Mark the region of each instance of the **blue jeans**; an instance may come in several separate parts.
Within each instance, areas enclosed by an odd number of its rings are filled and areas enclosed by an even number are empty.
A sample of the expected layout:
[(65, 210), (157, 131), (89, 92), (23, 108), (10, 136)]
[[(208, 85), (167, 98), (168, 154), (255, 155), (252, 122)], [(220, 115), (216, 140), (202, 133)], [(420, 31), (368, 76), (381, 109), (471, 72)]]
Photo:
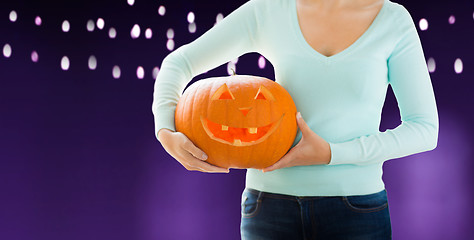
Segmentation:
[(263, 192), (252, 189), (246, 188), (242, 194), (241, 217), (241, 238), (247, 240), (266, 239), (270, 240), (285, 239), (291, 240), (306, 239), (349, 239), (354, 240), (358, 239), (369, 240), (373, 239), (380, 240), (391, 239), (391, 225), (386, 190), (374, 194), (354, 196), (320, 197), (300, 197)]

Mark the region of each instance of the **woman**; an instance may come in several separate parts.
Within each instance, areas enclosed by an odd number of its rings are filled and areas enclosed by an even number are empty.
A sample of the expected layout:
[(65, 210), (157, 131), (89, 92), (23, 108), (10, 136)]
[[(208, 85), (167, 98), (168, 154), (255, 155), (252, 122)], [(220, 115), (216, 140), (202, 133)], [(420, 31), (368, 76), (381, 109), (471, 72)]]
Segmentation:
[[(391, 239), (391, 229), (386, 190), (382, 178), (382, 165), (387, 160), (431, 150), (436, 147), (438, 135), (438, 116), (435, 99), (420, 40), (410, 14), (402, 5), (386, 0), (250, 0), (196, 40), (179, 48), (164, 59), (155, 84), (153, 108), (157, 137), (167, 152), (179, 161), (186, 169), (207, 172), (229, 172), (225, 169), (207, 164), (205, 153), (174, 128), (174, 111), (181, 92), (193, 77), (249, 52), (258, 52), (267, 58), (275, 68), (275, 80), (291, 94), (298, 110), (304, 118), (297, 117), (299, 130), (291, 150), (274, 165), (262, 170), (247, 169), (246, 187), (242, 195), (241, 235), (243, 239)], [(398, 101), (402, 123), (394, 129), (379, 132), (381, 113), (389, 83)]]

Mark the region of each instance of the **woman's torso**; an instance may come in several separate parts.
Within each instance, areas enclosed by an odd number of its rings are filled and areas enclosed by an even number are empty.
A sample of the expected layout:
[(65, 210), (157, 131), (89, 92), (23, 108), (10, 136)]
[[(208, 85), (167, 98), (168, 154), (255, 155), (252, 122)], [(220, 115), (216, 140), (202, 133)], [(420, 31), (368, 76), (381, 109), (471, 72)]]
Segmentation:
[(325, 6), (313, 4), (309, 4), (302, 0), (296, 0), (299, 26), (304, 37), (310, 46), (316, 51), (326, 56), (332, 56), (344, 50), (353, 43), (366, 31), (373, 21), (383, 5), (383, 0), (370, 0), (365, 3), (357, 3), (352, 6), (337, 7), (335, 6)]

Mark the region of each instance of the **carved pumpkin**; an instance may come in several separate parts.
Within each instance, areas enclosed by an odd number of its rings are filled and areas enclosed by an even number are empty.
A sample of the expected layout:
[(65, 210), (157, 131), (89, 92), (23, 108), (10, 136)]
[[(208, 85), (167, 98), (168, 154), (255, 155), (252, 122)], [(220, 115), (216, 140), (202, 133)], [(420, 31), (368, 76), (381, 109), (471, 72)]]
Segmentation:
[(266, 78), (246, 75), (232, 75), (234, 76), (210, 78), (197, 81), (187, 88), (178, 102), (175, 114), (175, 124), (176, 130), (186, 135), (194, 144), (208, 155), (207, 163), (226, 168), (251, 168), (262, 169), (275, 163), (285, 155), (293, 143), (297, 132), (296, 113), (296, 107), (289, 93), (279, 84)]

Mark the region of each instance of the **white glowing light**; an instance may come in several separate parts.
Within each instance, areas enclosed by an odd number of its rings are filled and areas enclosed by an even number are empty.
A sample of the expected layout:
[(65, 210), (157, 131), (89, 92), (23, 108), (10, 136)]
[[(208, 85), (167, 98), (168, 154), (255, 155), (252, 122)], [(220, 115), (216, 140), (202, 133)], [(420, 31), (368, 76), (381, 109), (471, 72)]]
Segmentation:
[(238, 57), (232, 60), (231, 61), (233, 64), (237, 64), (239, 59)]
[(158, 13), (160, 16), (164, 16), (166, 12), (166, 8), (165, 7), (161, 5), (158, 9)]
[(450, 24), (454, 24), (455, 22), (455, 16), (453, 15), (451, 15), (448, 20), (448, 21)]
[(175, 43), (173, 39), (168, 39), (167, 43), (166, 45), (168, 50), (172, 51), (174, 49), (175, 45)]
[(127, 3), (131, 6), (133, 6), (135, 2), (135, 0), (127, 0)]
[(35, 51), (34, 50), (31, 54), (31, 58), (32, 62), (36, 62), (35, 63), (39, 61), (39, 56), (37, 52)]
[(147, 39), (151, 39), (153, 34), (151, 29), (149, 28), (147, 28), (145, 32), (145, 36)]
[(17, 14), (16, 11), (12, 10), (9, 15), (9, 18), (11, 22), (16, 22), (17, 18)]
[(139, 79), (143, 79), (144, 77), (145, 71), (144, 73), (144, 68), (141, 66), (140, 65), (137, 69), (136, 73), (138, 78)]
[(424, 31), (428, 29), (428, 21), (424, 18), (422, 18), (421, 20), (420, 18), (419, 25), (420, 30)]
[(115, 27), (114, 29), (113, 27), (109, 29), (109, 33), (108, 33), (110, 38), (113, 39), (116, 37), (117, 33), (115, 29)]
[(87, 25), (87, 30), (90, 32), (94, 31), (95, 27), (94, 21), (92, 20), (88, 20)]
[(62, 31), (65, 32), (69, 32), (70, 28), (70, 24), (69, 21), (65, 20), (64, 20), (62, 24)]
[(3, 53), (4, 57), (8, 58), (11, 57), (12, 53), (12, 49), (10, 45), (9, 44), (5, 44), (3, 48)]
[(189, 12), (187, 16), (187, 19), (188, 23), (193, 23), (195, 20), (195, 14), (193, 12)]
[(458, 74), (462, 73), (463, 69), (463, 64), (461, 59), (459, 58), (458, 57), (455, 61), (454, 65), (454, 69), (457, 74)]
[(429, 58), (428, 61), (427, 65), (428, 67), (429, 72), (431, 73), (435, 72), (436, 66), (435, 60), (433, 58)]
[(227, 71), (229, 75), (233, 75), (234, 72), (237, 72), (236, 67), (236, 65), (232, 62), (228, 62), (227, 67)]
[(262, 56), (260, 56), (258, 60), (258, 65), (260, 69), (264, 69), (266, 64), (266, 61), (264, 57)]
[(42, 19), (38, 16), (36, 16), (35, 20), (35, 24), (38, 26), (40, 26), (42, 23)]
[(194, 22), (190, 23), (189, 22), (188, 29), (190, 33), (195, 33), (196, 31), (196, 23)]
[(159, 71), (159, 67), (154, 67), (152, 73), (153, 80), (154, 79), (156, 79), (158, 75)]
[(138, 38), (140, 35), (140, 28), (138, 24), (135, 24), (132, 28), (131, 33), (131, 37), (134, 39)]
[(105, 24), (105, 23), (104, 19), (100, 18), (98, 18), (96, 24), (97, 24), (97, 28), (101, 30), (104, 28)]
[(88, 66), (90, 70), (95, 70), (97, 67), (97, 60), (95, 56), (93, 55), (91, 55), (88, 60)]
[(112, 73), (113, 77), (116, 79), (120, 78), (121, 74), (121, 71), (119, 66), (115, 65), (113, 68)]
[(216, 23), (221, 22), (219, 21), (223, 20), (224, 17), (222, 13), (218, 13), (216, 17)]
[(170, 29), (167, 30), (167, 34), (166, 34), (168, 39), (173, 39), (174, 37), (174, 30), (170, 28)]
[(63, 58), (61, 60), (61, 66), (62, 70), (66, 71), (68, 70), (70, 66), (70, 62), (68, 57), (67, 56), (63, 56)]

